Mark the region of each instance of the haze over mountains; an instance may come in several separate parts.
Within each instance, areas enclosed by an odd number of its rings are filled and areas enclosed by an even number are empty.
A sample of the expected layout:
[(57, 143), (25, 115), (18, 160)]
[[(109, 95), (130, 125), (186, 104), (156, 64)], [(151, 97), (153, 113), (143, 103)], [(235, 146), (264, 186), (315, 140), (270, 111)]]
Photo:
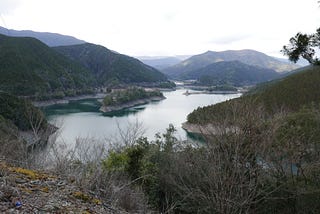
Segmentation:
[(5, 28), (0, 26), (0, 34), (1, 34), (14, 37), (32, 37), (37, 39), (41, 41), (47, 45), (51, 47), (58, 46), (71, 45), (87, 43), (84, 41), (76, 38), (72, 36), (64, 35), (56, 33), (44, 32), (37, 32), (29, 30), (21, 30), (21, 31), (10, 29)]
[(175, 56), (138, 56), (137, 58), (143, 62), (144, 63), (157, 69), (162, 70), (171, 66), (175, 65), (188, 58), (192, 56), (189, 55), (179, 55)]
[[(249, 65), (258, 67), (271, 69), (280, 73), (286, 71), (290, 71), (299, 67), (299, 66), (288, 63), (282, 62), (272, 57), (260, 52), (252, 50), (231, 50), (227, 51), (217, 52), (212, 51), (208, 51), (202, 54), (196, 55), (189, 58), (183, 61), (178, 64), (162, 70), (162, 72), (172, 78), (182, 78), (188, 73), (195, 72), (199, 69), (203, 68), (211, 64), (216, 63), (222, 61), (238, 61)], [(226, 67), (229, 63), (225, 63)]]

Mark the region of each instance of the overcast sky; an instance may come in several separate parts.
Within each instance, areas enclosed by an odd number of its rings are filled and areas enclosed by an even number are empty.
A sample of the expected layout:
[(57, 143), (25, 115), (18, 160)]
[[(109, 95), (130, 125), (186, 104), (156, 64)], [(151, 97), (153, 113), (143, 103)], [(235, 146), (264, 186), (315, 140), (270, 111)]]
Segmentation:
[(210, 50), (214, 51), (248, 49), (254, 49), (275, 56), (282, 56), (279, 52), (283, 45), (287, 44), (290, 37), (294, 36), (298, 32), (313, 33), (320, 25), (320, 9), (318, 0), (0, 0), (0, 25), (9, 29), (38, 31), (59, 33), (74, 36), (89, 42), (102, 45), (115, 51), (133, 56), (178, 55), (194, 55)]

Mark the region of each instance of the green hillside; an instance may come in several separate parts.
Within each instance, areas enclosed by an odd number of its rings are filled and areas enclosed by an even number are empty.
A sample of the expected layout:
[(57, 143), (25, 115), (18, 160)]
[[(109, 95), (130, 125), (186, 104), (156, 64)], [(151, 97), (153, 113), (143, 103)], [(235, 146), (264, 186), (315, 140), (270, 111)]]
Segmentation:
[(239, 86), (246, 85), (250, 85), (271, 80), (278, 77), (280, 75), (273, 70), (245, 64), (238, 61), (223, 61), (211, 64), (203, 68), (184, 73), (179, 76), (183, 79), (198, 79), (201, 84), (210, 85), (217, 85), (226, 84)]
[(200, 69), (205, 67), (213, 63), (224, 61), (239, 61), (246, 64), (274, 70), (278, 72), (290, 71), (297, 68), (299, 66), (288, 63), (280, 61), (263, 53), (257, 51), (251, 50), (230, 50), (228, 51), (217, 52), (213, 51), (208, 51), (202, 54), (196, 55), (189, 58), (174, 66), (162, 70), (162, 72), (173, 78), (180, 78), (181, 74), (186, 73)]
[(38, 109), (33, 106), (30, 101), (13, 96), (3, 92), (0, 92), (0, 157), (7, 157), (16, 160), (20, 160), (25, 159), (31, 154), (28, 154), (34, 146), (46, 144), (50, 135), (55, 131), (54, 127), (48, 123), (43, 113)]
[(0, 35), (0, 90), (12, 93), (16, 95), (30, 96), (34, 96), (38, 97), (51, 95), (54, 96), (63, 96), (67, 94), (81, 93), (86, 91), (92, 87), (95, 81), (93, 75), (86, 69), (55, 51), (36, 39), (25, 37), (11, 37)]
[(102, 46), (87, 43), (85, 44), (69, 46), (64, 46), (53, 48), (73, 60), (83, 65), (88, 69), (92, 71), (95, 76), (100, 84), (107, 86), (111, 84), (124, 83), (158, 82), (167, 81), (167, 77), (155, 69), (149, 66), (144, 64), (138, 60), (134, 58), (125, 55), (119, 54)]
[(201, 108), (199, 108), (188, 115), (188, 122), (198, 124), (204, 124), (211, 123), (215, 121), (220, 121), (231, 115), (232, 108), (235, 106), (239, 106), (245, 108), (257, 109), (260, 105), (264, 109), (266, 114), (273, 114), (280, 111), (297, 111), (303, 107), (308, 107), (311, 105), (320, 105), (320, 92), (319, 88), (320, 82), (320, 66), (315, 66), (313, 67), (309, 67), (305, 70), (291, 75), (283, 79), (267, 84), (265, 84), (257, 90), (257, 88), (239, 98), (214, 105)]
[(41, 121), (43, 127), (47, 127), (47, 123), (42, 112), (31, 104), (31, 102), (23, 99), (18, 98), (12, 95), (2, 92), (0, 92), (0, 119), (1, 117), (3, 123), (3, 121), (9, 121), (17, 127), (18, 129), (23, 130), (28, 130), (32, 129), (31, 124), (31, 116), (32, 114), (33, 118), (37, 118)]

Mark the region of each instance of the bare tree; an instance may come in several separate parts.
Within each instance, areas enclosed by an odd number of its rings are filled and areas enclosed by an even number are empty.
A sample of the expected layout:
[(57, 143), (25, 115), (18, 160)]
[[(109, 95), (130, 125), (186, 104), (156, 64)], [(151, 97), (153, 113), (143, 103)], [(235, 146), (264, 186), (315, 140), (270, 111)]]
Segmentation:
[(216, 121), (211, 125), (209, 130), (203, 130), (206, 145), (199, 148), (189, 148), (182, 151), (171, 156), (170, 162), (175, 163), (170, 165), (168, 171), (164, 177), (168, 185), (177, 190), (173, 193), (179, 200), (175, 205), (177, 210), (184, 212), (197, 213), (250, 213), (257, 209), (258, 204), (265, 200), (275, 189), (264, 186), (266, 181), (263, 159), (268, 152), (268, 142), (271, 130), (266, 129), (265, 111), (262, 106), (252, 109), (251, 103), (239, 106), (238, 102), (233, 104), (229, 116), (222, 121)]

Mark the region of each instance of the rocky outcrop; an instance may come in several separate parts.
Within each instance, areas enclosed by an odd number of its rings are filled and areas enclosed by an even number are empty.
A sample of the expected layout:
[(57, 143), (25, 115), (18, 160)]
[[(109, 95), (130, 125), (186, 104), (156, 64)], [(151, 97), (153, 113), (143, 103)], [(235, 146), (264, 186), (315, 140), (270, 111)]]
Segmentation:
[[(52, 174), (37, 171), (24, 168), (10, 166), (5, 162), (0, 160), (0, 213), (115, 213), (115, 210), (109, 205), (104, 203), (102, 199), (96, 197), (88, 192), (79, 189), (72, 181), (64, 179)], [(117, 213), (121, 213), (119, 210)]]
[(186, 122), (182, 124), (182, 128), (188, 132), (191, 133), (205, 135), (212, 134), (216, 134), (218, 130), (217, 129), (217, 128), (210, 124), (204, 125), (194, 124)]
[(228, 132), (235, 132), (239, 131), (239, 128), (235, 127), (228, 127), (220, 126), (222, 127), (215, 126), (212, 124), (207, 124), (203, 125), (188, 123), (190, 122), (186, 122), (182, 124), (182, 128), (188, 132), (191, 133), (203, 135), (215, 135)]

